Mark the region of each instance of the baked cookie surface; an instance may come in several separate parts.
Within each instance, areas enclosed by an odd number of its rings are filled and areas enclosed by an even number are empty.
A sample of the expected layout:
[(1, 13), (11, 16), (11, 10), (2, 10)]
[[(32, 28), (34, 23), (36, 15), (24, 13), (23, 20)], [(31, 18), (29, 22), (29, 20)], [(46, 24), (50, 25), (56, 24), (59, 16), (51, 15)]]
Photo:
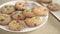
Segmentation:
[(26, 17), (23, 15), (23, 11), (17, 11), (12, 13), (12, 18), (15, 19), (24, 19)]
[(0, 14), (0, 24), (5, 25), (9, 24), (11, 20), (11, 17), (9, 15), (5, 14)]
[(8, 24), (10, 25), (8, 25), (10, 30), (17, 31), (24, 29), (26, 26), (25, 22), (21, 20), (12, 20), (14, 21), (10, 21), (12, 22)]
[(31, 18), (26, 18), (25, 21), (27, 25), (31, 27), (40, 25), (41, 23), (41, 21), (39, 17), (33, 17)]
[(5, 6), (1, 8), (1, 12), (6, 14), (10, 14), (14, 12), (15, 10), (14, 6), (12, 5), (5, 5)]
[(26, 17), (34, 17), (36, 15), (30, 10), (26, 10), (23, 12)]
[(36, 16), (46, 16), (48, 13), (48, 9), (45, 7), (41, 6), (37, 6), (33, 8), (32, 11)]
[(21, 11), (25, 10), (25, 7), (24, 7), (26, 3), (24, 2), (16, 2), (15, 7), (17, 10), (23, 10)]

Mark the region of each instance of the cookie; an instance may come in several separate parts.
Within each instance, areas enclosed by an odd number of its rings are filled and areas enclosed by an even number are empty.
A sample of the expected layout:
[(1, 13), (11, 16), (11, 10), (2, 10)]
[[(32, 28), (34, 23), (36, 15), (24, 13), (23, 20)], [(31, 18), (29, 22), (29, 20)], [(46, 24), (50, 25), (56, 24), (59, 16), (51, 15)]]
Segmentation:
[(26, 18), (25, 21), (28, 26), (32, 27), (37, 26), (41, 24), (41, 21), (39, 17), (33, 17), (31, 18)]
[(1, 8), (1, 12), (6, 14), (10, 14), (14, 12), (15, 10), (14, 6), (12, 5), (5, 5), (5, 6)]
[(50, 4), (47, 6), (50, 10), (55, 11), (60, 10), (60, 5), (56, 4)]
[(33, 12), (30, 10), (26, 10), (22, 13), (27, 17), (34, 17), (35, 16)]
[(24, 11), (25, 9), (24, 5), (25, 7), (25, 2), (16, 2), (15, 7), (17, 10), (21, 10)]
[(11, 22), (11, 17), (9, 15), (5, 14), (0, 14), (0, 23), (1, 25), (5, 25), (9, 24), (10, 20)]
[(32, 11), (36, 16), (46, 16), (48, 13), (48, 9), (45, 7), (41, 6), (37, 6), (33, 8)]
[(17, 11), (12, 13), (12, 18), (15, 19), (24, 19), (26, 17), (23, 15), (23, 11)]
[(47, 3), (51, 3), (53, 1), (51, 0), (40, 0), (40, 2)]
[(10, 21), (12, 22), (8, 24), (10, 25), (8, 25), (10, 30), (16, 31), (23, 30), (26, 26), (25, 22), (21, 20), (12, 20), (14, 21)]

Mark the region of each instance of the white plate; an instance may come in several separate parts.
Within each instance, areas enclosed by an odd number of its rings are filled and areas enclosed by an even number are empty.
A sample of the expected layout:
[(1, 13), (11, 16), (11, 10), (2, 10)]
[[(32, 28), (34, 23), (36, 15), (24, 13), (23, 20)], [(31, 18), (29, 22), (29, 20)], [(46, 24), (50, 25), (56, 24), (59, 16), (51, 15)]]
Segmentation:
[[(28, 27), (20, 31), (13, 31), (8, 29), (8, 26), (4, 26), (0, 25), (0, 28), (7, 31), (12, 32), (27, 32), (35, 30), (41, 27), (45, 24), (48, 19), (48, 15), (46, 16), (40, 17), (41, 19), (41, 24), (40, 25), (36, 27), (32, 27), (30, 28)], [(29, 7), (31, 8), (38, 5), (38, 6), (42, 6), (41, 5), (35, 2), (31, 1), (27, 1)], [(8, 4), (15, 5), (15, 3), (18, 1), (12, 1), (5, 3), (1, 5), (0, 4), (0, 9), (4, 6)], [(23, 2), (22, 0), (21, 2)], [(31, 6), (30, 7), (30, 5), (31, 5)]]

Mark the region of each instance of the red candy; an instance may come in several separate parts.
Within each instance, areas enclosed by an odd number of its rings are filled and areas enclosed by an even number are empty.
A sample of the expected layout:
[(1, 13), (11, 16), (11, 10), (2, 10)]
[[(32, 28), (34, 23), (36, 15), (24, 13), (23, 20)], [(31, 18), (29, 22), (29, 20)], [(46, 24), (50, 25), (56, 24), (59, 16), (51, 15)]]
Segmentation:
[(18, 23), (19, 23), (19, 20), (15, 21)]
[(19, 18), (22, 16), (18, 15), (18, 19)]

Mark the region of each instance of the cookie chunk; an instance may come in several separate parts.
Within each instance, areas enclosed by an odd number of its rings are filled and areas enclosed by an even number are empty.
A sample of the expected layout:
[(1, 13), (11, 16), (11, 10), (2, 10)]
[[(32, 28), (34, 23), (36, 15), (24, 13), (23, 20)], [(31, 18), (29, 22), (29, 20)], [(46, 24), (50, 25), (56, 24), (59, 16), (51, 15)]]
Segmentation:
[(5, 6), (1, 8), (1, 12), (6, 14), (10, 14), (14, 12), (15, 10), (14, 6), (12, 5), (5, 5)]
[(47, 7), (51, 10), (53, 11), (60, 10), (60, 5), (56, 4), (49, 4)]
[(25, 9), (24, 5), (25, 7), (25, 2), (16, 2), (15, 7), (17, 10), (23, 10), (21, 11), (25, 10)]
[(32, 11), (36, 16), (46, 16), (48, 13), (48, 9), (45, 7), (41, 6), (37, 6), (33, 8)]
[(27, 25), (31, 27), (40, 25), (41, 23), (41, 21), (39, 17), (33, 17), (31, 18), (26, 18), (25, 21)]
[(5, 14), (0, 14), (0, 24), (5, 25), (9, 24), (10, 20), (11, 22), (11, 17), (9, 15)]
[(26, 17), (23, 15), (23, 11), (17, 11), (12, 13), (12, 18), (15, 19), (24, 19)]

